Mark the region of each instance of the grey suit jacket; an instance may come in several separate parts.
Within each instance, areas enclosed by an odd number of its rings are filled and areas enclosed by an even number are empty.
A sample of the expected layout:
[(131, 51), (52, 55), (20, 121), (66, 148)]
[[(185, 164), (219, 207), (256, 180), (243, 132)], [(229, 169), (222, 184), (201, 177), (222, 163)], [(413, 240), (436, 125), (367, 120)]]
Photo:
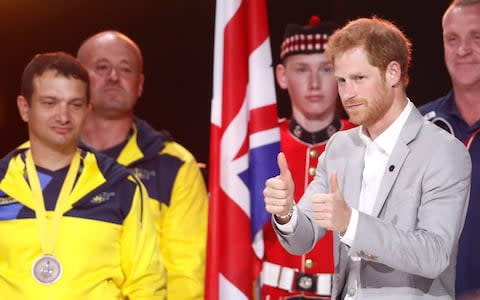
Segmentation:
[[(354, 240), (350, 248), (340, 241), (335, 233), (335, 263), (336, 273), (333, 284), (332, 299), (343, 299), (346, 292), (356, 294), (361, 299), (454, 299), (455, 266), (458, 240), (463, 226), (469, 199), (471, 168), (470, 157), (463, 144), (443, 130), (424, 120), (417, 109), (413, 108), (401, 132), (387, 165), (374, 207), (373, 215), (360, 213)], [(297, 226), (292, 234), (284, 234), (276, 229), (281, 243), (289, 252), (299, 255), (308, 252), (326, 231), (311, 221), (311, 196), (316, 193), (329, 193), (329, 176), (336, 170), (340, 190), (349, 206), (358, 209), (363, 170), (365, 145), (360, 138), (358, 128), (339, 132), (332, 137), (320, 159), (315, 178), (308, 187), (299, 204)], [(361, 257), (361, 261), (353, 264), (351, 256)]]

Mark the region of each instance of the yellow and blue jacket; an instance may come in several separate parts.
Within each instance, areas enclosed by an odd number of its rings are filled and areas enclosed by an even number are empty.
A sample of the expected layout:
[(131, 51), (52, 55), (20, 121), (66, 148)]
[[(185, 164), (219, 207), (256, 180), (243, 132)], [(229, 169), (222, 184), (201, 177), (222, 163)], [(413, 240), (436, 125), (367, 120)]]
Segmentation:
[[(63, 274), (56, 283), (49, 285), (40, 284), (32, 277), (32, 265), (42, 254), (38, 225), (35, 216), (35, 205), (25, 174), (24, 147), (13, 151), (0, 161), (0, 299), (141, 299), (166, 299), (166, 279), (161, 261), (158, 254), (158, 240), (154, 238), (155, 227), (151, 213), (144, 201), (148, 196), (142, 184), (125, 169), (109, 158), (82, 150), (81, 170), (68, 200), (70, 208), (62, 217), (55, 250), (55, 255), (63, 266)], [(45, 199), (45, 190), (50, 178), (38, 171)], [(47, 209), (47, 221), (54, 212)]]
[(182, 146), (174, 141), (167, 131), (156, 131), (143, 120), (136, 118), (132, 128), (130, 136), (117, 154), (113, 154), (119, 163), (130, 169), (144, 184), (152, 201), (150, 201), (160, 243), (161, 258), (167, 270), (167, 289), (168, 299), (178, 299), (187, 300), (204, 298), (205, 260), (206, 238), (208, 214), (208, 197), (203, 177), (196, 161), (192, 154)]

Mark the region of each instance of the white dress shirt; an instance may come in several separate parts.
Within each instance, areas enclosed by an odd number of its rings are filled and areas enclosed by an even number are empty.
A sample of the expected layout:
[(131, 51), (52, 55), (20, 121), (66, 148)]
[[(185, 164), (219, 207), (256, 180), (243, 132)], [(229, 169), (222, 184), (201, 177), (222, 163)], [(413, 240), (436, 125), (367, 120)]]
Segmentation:
[(354, 240), (358, 222), (359, 211), (367, 214), (371, 214), (377, 199), (377, 194), (391, 154), (403, 127), (414, 105), (408, 100), (407, 104), (397, 119), (383, 132), (373, 141), (365, 134), (363, 126), (360, 127), (359, 133), (361, 140), (365, 143), (366, 147), (364, 158), (364, 167), (358, 209), (352, 208), (352, 214), (346, 232), (341, 238), (342, 242), (350, 246)]

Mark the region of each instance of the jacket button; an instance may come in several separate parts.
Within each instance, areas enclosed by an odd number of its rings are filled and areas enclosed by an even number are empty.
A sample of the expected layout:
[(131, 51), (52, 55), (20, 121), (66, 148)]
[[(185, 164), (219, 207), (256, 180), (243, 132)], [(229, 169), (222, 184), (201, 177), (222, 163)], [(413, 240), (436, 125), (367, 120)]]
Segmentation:
[(315, 158), (318, 156), (318, 152), (314, 149), (310, 150), (309, 153), (310, 157)]
[(305, 262), (305, 267), (308, 268), (312, 268), (313, 266), (313, 260), (311, 259), (306, 259)]
[(311, 166), (308, 170), (308, 172), (310, 176), (314, 176), (315, 174), (316, 169), (312, 167)]

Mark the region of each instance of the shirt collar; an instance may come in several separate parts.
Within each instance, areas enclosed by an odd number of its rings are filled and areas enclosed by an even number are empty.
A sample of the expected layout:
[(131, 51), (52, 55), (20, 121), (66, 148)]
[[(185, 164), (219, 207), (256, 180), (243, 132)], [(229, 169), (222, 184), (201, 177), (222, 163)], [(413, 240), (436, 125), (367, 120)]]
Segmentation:
[[(413, 108), (413, 104), (407, 97), (407, 104), (401, 113), (393, 123), (373, 141), (384, 151), (389, 155), (391, 154), (400, 134), (400, 133), (410, 114)], [(372, 140), (364, 132), (363, 126), (360, 126), (359, 133), (361, 139), (367, 146)]]
[(447, 95), (444, 102), (443, 102), (438, 110), (442, 113), (452, 117), (453, 118), (455, 118), (459, 125), (467, 129), (462, 129), (467, 132), (471, 133), (480, 128), (480, 121), (478, 121), (471, 126), (468, 125), (463, 118), (460, 113), (456, 104), (455, 96), (453, 90), (447, 94)]

